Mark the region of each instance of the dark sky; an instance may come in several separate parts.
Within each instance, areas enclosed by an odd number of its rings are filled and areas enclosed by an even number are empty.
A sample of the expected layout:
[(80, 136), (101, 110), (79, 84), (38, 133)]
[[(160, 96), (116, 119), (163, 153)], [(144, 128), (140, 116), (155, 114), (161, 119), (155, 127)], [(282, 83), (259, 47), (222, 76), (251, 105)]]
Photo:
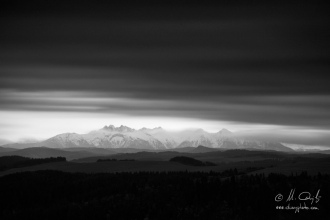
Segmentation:
[(330, 66), (330, 26), (328, 8), (316, 1), (305, 2), (297, 1), (223, 1), (219, 3), (200, 1), (125, 1), (110, 4), (106, 1), (11, 1), (7, 0), (0, 10), (0, 49), (0, 111), (24, 111), (118, 113), (134, 116), (153, 116), (191, 118), (207, 120), (295, 127), (314, 130), (330, 131), (330, 90), (328, 77)]

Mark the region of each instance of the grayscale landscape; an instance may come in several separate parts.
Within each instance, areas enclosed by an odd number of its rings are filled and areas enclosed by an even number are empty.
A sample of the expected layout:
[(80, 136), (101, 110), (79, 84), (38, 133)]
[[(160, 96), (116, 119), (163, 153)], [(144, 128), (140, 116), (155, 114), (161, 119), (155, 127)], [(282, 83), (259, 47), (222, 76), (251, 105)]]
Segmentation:
[(330, 90), (328, 77), (330, 69), (330, 15), (325, 3), (314, 1), (252, 1), (142, 0), (138, 1), (38, 0), (4, 0), (0, 9), (0, 219), (49, 219), (160, 220), (179, 219), (195, 220), (204, 219), (327, 219), (330, 215)]

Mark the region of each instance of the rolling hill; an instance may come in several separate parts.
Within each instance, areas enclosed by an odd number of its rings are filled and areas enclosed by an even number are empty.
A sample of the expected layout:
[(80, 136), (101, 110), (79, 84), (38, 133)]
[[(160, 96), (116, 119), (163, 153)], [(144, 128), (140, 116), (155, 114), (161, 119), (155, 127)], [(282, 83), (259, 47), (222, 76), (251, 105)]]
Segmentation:
[(103, 155), (86, 151), (68, 151), (43, 147), (32, 147), (34, 148), (29, 148), (13, 151), (6, 152), (2, 152), (1, 151), (0, 156), (9, 156), (13, 155), (18, 156), (33, 158), (39, 158), (58, 157), (64, 157), (68, 160), (70, 160), (100, 155)]
[(5, 147), (0, 147), (0, 153), (7, 152), (13, 152), (18, 150), (16, 149)]

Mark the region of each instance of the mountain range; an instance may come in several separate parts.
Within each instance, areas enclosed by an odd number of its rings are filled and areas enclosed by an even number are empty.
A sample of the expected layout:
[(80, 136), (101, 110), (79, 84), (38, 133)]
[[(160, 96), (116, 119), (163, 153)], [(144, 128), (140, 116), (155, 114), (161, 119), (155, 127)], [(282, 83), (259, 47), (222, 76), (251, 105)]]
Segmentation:
[(4, 145), (4, 147), (15, 148), (43, 147), (63, 149), (72, 148), (104, 148), (108, 149), (125, 148), (157, 150), (166, 150), (179, 148), (203, 146), (211, 148), (226, 149), (245, 149), (268, 150), (282, 151), (289, 152), (294, 151), (290, 148), (286, 147), (280, 143), (263, 141), (240, 137), (234, 133), (226, 129), (223, 129), (216, 133), (211, 133), (207, 132), (202, 129), (188, 130), (177, 132), (169, 132), (160, 127), (154, 128), (152, 129), (144, 128), (137, 130), (124, 126), (116, 127), (112, 125), (103, 127), (102, 129), (92, 131), (86, 134), (66, 133), (60, 134), (43, 141), (36, 143), (30, 143), (10, 144)]

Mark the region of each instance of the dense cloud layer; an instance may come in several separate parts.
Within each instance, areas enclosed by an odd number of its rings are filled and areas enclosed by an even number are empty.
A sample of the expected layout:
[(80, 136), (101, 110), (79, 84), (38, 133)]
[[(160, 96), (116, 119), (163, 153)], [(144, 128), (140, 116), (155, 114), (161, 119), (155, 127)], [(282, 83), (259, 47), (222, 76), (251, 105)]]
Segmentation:
[[(328, 130), (330, 126), (330, 91), (326, 77), (330, 70), (329, 17), (322, 5), (297, 3), (290, 4), (280, 3), (270, 5), (237, 3), (227, 6), (223, 4), (211, 7), (202, 7), (196, 3), (186, 6), (181, 2), (181, 7), (175, 7), (175, 3), (159, 6), (143, 6), (119, 4), (90, 8), (84, 2), (74, 10), (75, 0), (66, 6), (53, 11), (51, 3), (38, 7), (24, 6), (16, 8), (12, 5), (5, 7), (0, 23), (2, 31), (0, 38), (0, 88), (1, 110), (5, 110), (103, 112), (118, 112), (129, 115), (142, 116), (169, 116), (272, 125), (295, 126)], [(33, 13), (22, 10), (30, 7)]]
[(170, 99), (143, 99), (128, 97), (110, 97), (108, 93), (72, 92), (23, 92), (3, 91), (0, 97), (2, 101), (2, 109), (7, 110), (41, 111), (80, 112), (111, 113), (118, 113), (139, 116), (159, 116), (189, 118), (196, 118), (210, 120), (251, 123), (293, 126), (302, 126), (320, 129), (329, 129), (329, 122), (330, 114), (327, 110), (330, 105), (329, 96), (231, 96), (211, 97), (204, 100), (195, 98), (190, 100)]

